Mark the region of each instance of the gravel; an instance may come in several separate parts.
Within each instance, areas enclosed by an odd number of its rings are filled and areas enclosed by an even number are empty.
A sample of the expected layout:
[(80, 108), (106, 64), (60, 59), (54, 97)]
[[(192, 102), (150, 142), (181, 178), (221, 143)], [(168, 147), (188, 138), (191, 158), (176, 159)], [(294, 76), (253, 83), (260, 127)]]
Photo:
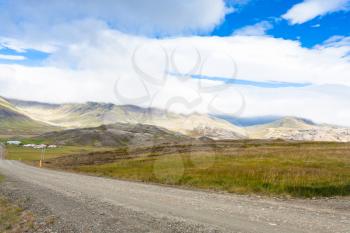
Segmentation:
[(231, 195), (180, 189), (162, 186), (108, 179), (35, 168), (18, 162), (2, 160), (0, 164), (0, 172), (6, 176), (5, 182), (0, 185), (0, 193), (15, 200), (23, 199), (30, 210), (43, 219), (51, 218), (54, 222), (44, 232), (179, 232), (257, 232), (261, 233), (284, 232), (327, 232), (350, 233), (350, 198), (346, 197), (342, 198), (318, 199), (313, 200), (268, 198), (267, 197)]

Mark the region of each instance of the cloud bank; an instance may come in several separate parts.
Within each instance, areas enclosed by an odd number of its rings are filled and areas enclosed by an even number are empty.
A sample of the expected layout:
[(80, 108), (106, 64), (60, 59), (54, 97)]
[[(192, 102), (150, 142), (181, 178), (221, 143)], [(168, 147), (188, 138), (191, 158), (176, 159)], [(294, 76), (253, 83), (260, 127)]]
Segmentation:
[(58, 27), (67, 22), (71, 22), (88, 19), (99, 19), (107, 23), (112, 27), (124, 32), (138, 34), (152, 34), (169, 35), (196, 32), (207, 32), (211, 30), (221, 22), (226, 14), (233, 11), (233, 7), (227, 7), (223, 0), (180, 0), (176, 1), (170, 0), (150, 0), (146, 1), (128, 0), (103, 0), (99, 1), (91, 0), (51, 0), (49, 4), (44, 0), (20, 0), (16, 1), (6, 1), (0, 4), (0, 17), (2, 24), (1, 31), (3, 35), (11, 35), (32, 34), (38, 32), (42, 32), (43, 28), (47, 29), (51, 26)]
[(282, 17), (287, 20), (292, 24), (301, 24), (313, 19), (319, 16), (321, 16), (339, 11), (349, 10), (349, 6), (350, 0), (305, 0), (300, 3), (295, 5), (285, 13)]
[[(349, 114), (344, 110), (349, 108), (350, 65), (348, 54), (350, 50), (348, 38), (334, 38), (312, 49), (303, 48), (298, 41), (285, 40), (266, 36), (248, 36), (236, 35), (228, 37), (201, 37), (197, 36), (155, 39), (127, 34), (102, 26), (87, 38), (85, 32), (88, 22), (97, 25), (95, 21), (82, 22), (80, 30), (76, 25), (66, 26), (64, 30), (76, 31), (74, 40), (67, 38), (66, 43), (59, 46), (40, 67), (31, 67), (19, 65), (0, 65), (0, 93), (5, 96), (31, 100), (37, 100), (53, 102), (76, 102), (93, 101), (112, 102), (120, 104), (135, 104), (146, 107), (150, 106), (164, 108), (185, 113), (196, 111), (206, 113), (238, 114), (243, 116), (268, 115), (296, 115), (322, 122), (350, 125)], [(312, 86), (293, 88), (293, 87), (273, 89), (238, 85), (229, 85), (219, 81), (195, 79), (190, 78), (189, 74), (264, 82), (312, 83)], [(180, 102), (168, 107), (169, 101), (178, 97), (189, 103), (198, 103), (189, 107)]]
[[(20, 52), (32, 49), (50, 53), (38, 66), (27, 66), (16, 64), (0, 64), (0, 95), (23, 99), (50, 102), (74, 102), (95, 101), (158, 107), (185, 113), (196, 111), (206, 113), (220, 113), (243, 116), (270, 115), (294, 115), (309, 118), (321, 122), (350, 125), (349, 101), (350, 85), (350, 48), (349, 37), (336, 36), (312, 48), (304, 48), (298, 41), (275, 38), (264, 34), (272, 26), (265, 22), (243, 28), (229, 37), (201, 36), (193, 36), (186, 34), (192, 31), (203, 32), (213, 29), (230, 10), (223, 1), (162, 1), (105, 1), (96, 5), (96, 1), (53, 1), (49, 6), (43, 1), (28, 0), (33, 4), (19, 4), (25, 1), (11, 1), (7, 2), (14, 11), (0, 11), (0, 18), (5, 26), (0, 28), (0, 44)], [(313, 85), (302, 87), (264, 88), (236, 83), (227, 84), (219, 80), (192, 79), (192, 75), (244, 80), (266, 83), (274, 82), (289, 83), (310, 83)], [(147, 37), (148, 33), (153, 34), (169, 34), (169, 37)], [(174, 99), (179, 101), (172, 103)]]

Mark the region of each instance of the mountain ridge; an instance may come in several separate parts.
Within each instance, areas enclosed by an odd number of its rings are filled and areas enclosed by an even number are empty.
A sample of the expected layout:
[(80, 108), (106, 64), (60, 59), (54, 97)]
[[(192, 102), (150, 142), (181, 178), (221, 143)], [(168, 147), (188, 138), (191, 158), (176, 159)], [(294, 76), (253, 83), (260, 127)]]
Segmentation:
[(188, 115), (175, 113), (156, 108), (144, 108), (132, 105), (117, 105), (110, 103), (89, 102), (85, 103), (49, 104), (31, 101), (25, 101), (10, 99), (8, 100), (22, 111), (29, 115), (34, 119), (53, 125), (63, 127), (68, 129), (78, 128), (97, 127), (101, 125), (107, 125), (117, 123), (128, 123), (135, 124), (139, 123), (144, 124), (153, 125), (186, 135), (196, 137), (209, 136), (215, 139), (236, 139), (247, 138), (245, 130), (226, 121), (209, 115), (193, 113)]
[(217, 140), (222, 139), (277, 139), (294, 140), (317, 141), (338, 141), (345, 142), (350, 141), (350, 128), (324, 124), (316, 124), (311, 120), (299, 117), (287, 116), (283, 117), (273, 116), (250, 118), (247, 121), (248, 126), (241, 127), (232, 123), (233, 120), (238, 120), (238, 118), (195, 113), (189, 114), (181, 114), (170, 112), (156, 108), (144, 108), (132, 105), (116, 105), (112, 103), (100, 103), (96, 102), (78, 103), (55, 104), (43, 103), (39, 102), (8, 99), (8, 105), (11, 105), (20, 112), (34, 120), (47, 124), (62, 127), (66, 129), (89, 128), (98, 127), (102, 125), (110, 125), (118, 123), (151, 125), (194, 138), (198, 138), (205, 137)]

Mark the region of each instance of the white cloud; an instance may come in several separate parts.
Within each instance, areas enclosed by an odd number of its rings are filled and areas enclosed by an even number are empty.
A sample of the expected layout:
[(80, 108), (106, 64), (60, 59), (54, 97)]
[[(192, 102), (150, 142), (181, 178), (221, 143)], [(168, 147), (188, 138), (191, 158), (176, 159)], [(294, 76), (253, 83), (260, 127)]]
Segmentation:
[(10, 55), (4, 54), (0, 54), (0, 59), (9, 60), (18, 61), (27, 59), (25, 58), (27, 57), (16, 55)]
[(332, 37), (325, 41), (323, 44), (324, 47), (334, 47), (338, 48), (343, 47), (349, 48), (350, 46), (350, 37), (342, 36), (332, 36)]
[[(209, 112), (214, 109), (207, 107), (215, 101), (215, 108), (227, 113), (236, 113), (244, 103), (242, 95), (246, 101), (243, 114), (248, 116), (265, 114), (294, 115), (311, 118), (317, 121), (350, 125), (348, 114), (344, 109), (349, 109), (350, 63), (348, 56), (350, 49), (347, 37), (334, 37), (322, 44), (310, 49), (301, 47), (300, 42), (264, 36), (270, 25), (264, 22), (249, 27), (230, 37), (200, 37), (196, 36), (155, 39), (139, 36), (137, 32), (167, 33), (171, 34), (210, 30), (217, 25), (228, 10), (221, 1), (171, 1), (171, 9), (167, 9), (162, 1), (149, 1), (137, 2), (140, 9), (133, 7), (134, 1), (112, 1), (107, 4), (97, 4), (96, 9), (93, 1), (84, 2), (81, 7), (76, 7), (77, 1), (54, 1), (49, 5), (39, 1), (30, 1), (31, 5), (18, 1), (13, 2), (13, 9), (18, 9), (7, 18), (5, 12), (1, 12), (0, 18), (6, 19), (0, 31), (0, 44), (22, 52), (29, 48), (51, 53), (40, 67), (17, 65), (0, 65), (0, 95), (24, 99), (54, 102), (73, 102), (94, 101), (113, 102), (121, 104), (136, 104), (144, 106), (167, 107), (168, 101), (175, 97), (180, 97), (189, 102), (198, 99), (202, 100), (195, 107), (177, 106), (170, 109), (182, 112), (191, 111)], [(195, 74), (230, 78), (236, 73), (235, 78), (259, 81), (269, 81), (313, 83), (311, 87), (299, 88), (265, 89), (248, 86), (229, 86), (217, 81), (201, 80), (194, 80), (187, 77), (175, 77), (172, 73)], [(131, 100), (149, 95), (150, 98), (143, 102)], [(123, 26), (131, 30), (133, 35), (122, 32)], [(118, 96), (115, 92), (115, 81), (119, 79)], [(122, 15), (111, 14), (120, 10)], [(25, 21), (15, 20), (23, 17)], [(154, 13), (155, 6), (159, 10)]]
[(273, 28), (273, 26), (270, 22), (266, 21), (263, 21), (256, 24), (247, 26), (239, 29), (234, 32), (234, 35), (251, 36), (261, 36), (265, 35), (267, 31)]
[[(245, 36), (237, 35), (229, 37), (186, 37), (155, 39), (128, 35), (98, 24), (93, 21), (59, 27), (62, 32), (74, 32), (74, 40), (66, 39), (52, 54), (42, 67), (27, 67), (19, 65), (0, 65), (0, 91), (1, 95), (19, 98), (55, 102), (94, 101), (113, 102), (121, 104), (136, 104), (144, 106), (166, 107), (168, 101), (174, 97), (180, 97), (187, 101), (191, 101), (201, 97), (201, 103), (187, 110), (206, 112), (213, 110), (207, 106), (217, 97), (215, 108), (227, 113), (235, 113), (241, 108), (242, 102), (241, 93), (247, 102), (243, 114), (248, 116), (265, 114), (294, 115), (311, 118), (317, 121), (350, 125), (350, 121), (342, 111), (350, 107), (348, 102), (350, 64), (346, 56), (350, 50), (345, 38), (333, 38), (323, 44), (311, 49), (303, 48), (298, 41), (292, 41), (263, 36)], [(232, 57), (237, 65), (238, 71), (236, 78), (260, 81), (303, 82), (314, 83), (312, 87), (298, 88), (266, 89), (247, 86), (221, 86), (221, 81), (197, 80), (176, 77), (168, 74), (176, 72), (199, 74), (217, 77), (231, 77), (234, 72)], [(151, 98), (144, 102), (134, 102), (124, 98), (138, 98), (149, 94)], [(89, 29), (89, 25), (96, 25), (93, 33), (82, 33), (85, 29), (77, 30), (80, 27)], [(117, 90), (119, 95), (115, 94), (115, 80), (120, 80)], [(211, 92), (204, 92), (203, 87), (214, 87)], [(172, 110), (185, 111), (183, 105)], [(136, 72), (136, 66), (145, 73)], [(133, 54), (137, 65), (133, 65)], [(167, 72), (167, 77), (163, 80), (163, 74)]]
[(350, 0), (305, 0), (300, 3), (295, 5), (285, 13), (282, 17), (287, 20), (292, 24), (301, 24), (313, 19), (319, 16), (321, 16), (338, 11), (349, 10), (349, 6)]
[(1, 37), (0, 35), (0, 45), (18, 52), (25, 52), (27, 48), (28, 49), (32, 49), (48, 53), (50, 53), (56, 50), (55, 46), (52, 44), (47, 42), (45, 43), (39, 42), (41, 41), (35, 42), (34, 40), (30, 39), (25, 40), (27, 39), (22, 40), (14, 38), (6, 37)]
[(46, 1), (21, 0), (5, 2), (0, 10), (0, 19), (2, 23), (1, 31), (3, 35), (8, 36), (35, 35), (46, 37), (46, 33), (50, 32), (52, 27), (69, 22), (87, 19), (99, 19), (109, 23), (112, 27), (125, 32), (139, 34), (152, 34), (170, 35), (197, 32), (206, 32), (210, 31), (221, 22), (226, 14), (232, 12), (233, 8), (228, 8), (223, 0), (180, 0), (176, 1), (170, 0), (150, 0), (146, 1), (130, 0), (104, 0), (100, 1), (90, 0), (77, 0), (73, 1), (65, 0), (51, 0), (49, 5)]
[(316, 85), (307, 87), (295, 89), (296, 88), (287, 88), (271, 90), (251, 87), (252, 88), (245, 88), (244, 93), (247, 100), (247, 106), (245, 114), (250, 116), (263, 115), (269, 115), (272, 113), (277, 115), (298, 116), (308, 118), (320, 123), (327, 123), (350, 126), (349, 115), (344, 114), (350, 106), (350, 102), (346, 100), (350, 97), (350, 87), (346, 86), (322, 85)]

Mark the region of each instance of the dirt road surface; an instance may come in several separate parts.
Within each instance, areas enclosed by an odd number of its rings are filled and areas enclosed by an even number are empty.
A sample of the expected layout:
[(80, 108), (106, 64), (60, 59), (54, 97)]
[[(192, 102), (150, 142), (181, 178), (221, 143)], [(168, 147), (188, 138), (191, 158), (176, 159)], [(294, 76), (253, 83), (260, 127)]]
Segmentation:
[(181, 189), (133, 182), (122, 181), (36, 168), (19, 162), (2, 160), (0, 164), (0, 173), (6, 176), (6, 181), (0, 185), (0, 193), (9, 196), (24, 197), (32, 203), (32, 209), (38, 208), (36, 212), (44, 214), (50, 213), (57, 218), (55, 227), (49, 231), (59, 232), (190, 232), (254, 232), (265, 233), (329, 232), (350, 233), (350, 198), (341, 198), (310, 200), (285, 200), (254, 196), (231, 195)]

